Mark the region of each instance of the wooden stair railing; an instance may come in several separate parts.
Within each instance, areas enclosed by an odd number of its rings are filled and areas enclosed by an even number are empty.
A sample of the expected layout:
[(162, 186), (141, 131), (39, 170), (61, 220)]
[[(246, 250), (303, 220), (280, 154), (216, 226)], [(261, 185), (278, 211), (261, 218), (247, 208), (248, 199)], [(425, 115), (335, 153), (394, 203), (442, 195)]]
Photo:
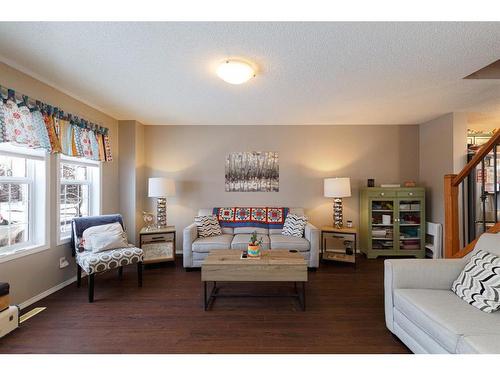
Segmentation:
[[(497, 164), (497, 145), (500, 144), (500, 130), (497, 130), (490, 140), (481, 147), (470, 161), (459, 174), (447, 174), (444, 178), (444, 207), (445, 211), (444, 244), (444, 258), (458, 258), (464, 256), (473, 249), (474, 241), (461, 250), (460, 245), (459, 204), (459, 190), (460, 186), (464, 181), (474, 170), (481, 162), (483, 170), (482, 176), (483, 196), (484, 194), (485, 177), (484, 168), (484, 161), (487, 155), (493, 150), (494, 152), (494, 173), (495, 209), (497, 209)], [(500, 232), (500, 226), (497, 221), (494, 226), (487, 231), (489, 232)], [(483, 224), (485, 227), (485, 219), (483, 214)], [(462, 211), (465, 216), (465, 207), (463, 207)], [(483, 198), (483, 213), (484, 211), (484, 196)]]

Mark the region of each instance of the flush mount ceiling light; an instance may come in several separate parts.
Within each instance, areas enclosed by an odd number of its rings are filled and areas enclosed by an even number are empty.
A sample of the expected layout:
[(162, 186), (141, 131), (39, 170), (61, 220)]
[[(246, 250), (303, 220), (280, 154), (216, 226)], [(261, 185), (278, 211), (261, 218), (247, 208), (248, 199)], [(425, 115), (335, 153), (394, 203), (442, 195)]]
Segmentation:
[(228, 59), (221, 63), (218, 67), (216, 72), (219, 77), (226, 82), (232, 84), (241, 84), (246, 82), (255, 76), (255, 69), (248, 63), (244, 61), (238, 60), (234, 60)]

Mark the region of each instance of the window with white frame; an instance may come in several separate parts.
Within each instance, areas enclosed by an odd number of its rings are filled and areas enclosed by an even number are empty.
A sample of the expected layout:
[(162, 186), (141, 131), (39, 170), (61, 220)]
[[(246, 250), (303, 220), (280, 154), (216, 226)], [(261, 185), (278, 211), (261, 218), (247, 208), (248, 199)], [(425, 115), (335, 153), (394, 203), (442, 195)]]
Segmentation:
[(100, 211), (100, 163), (60, 155), (58, 164), (58, 192), (59, 196), (58, 201), (58, 241), (63, 242), (71, 237), (71, 222), (73, 218), (86, 216), (99, 215)]
[(8, 144), (0, 144), (0, 259), (7, 255), (47, 245), (47, 176), (48, 162), (44, 151), (28, 149)]

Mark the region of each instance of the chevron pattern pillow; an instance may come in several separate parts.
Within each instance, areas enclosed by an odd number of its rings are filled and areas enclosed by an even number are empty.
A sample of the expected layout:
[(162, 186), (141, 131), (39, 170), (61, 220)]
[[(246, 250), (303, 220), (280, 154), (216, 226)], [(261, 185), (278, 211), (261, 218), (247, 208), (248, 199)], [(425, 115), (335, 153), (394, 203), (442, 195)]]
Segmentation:
[(207, 237), (211, 237), (215, 236), (222, 235), (221, 227), (218, 220), (216, 216), (196, 216), (195, 221), (198, 231), (198, 237), (204, 238)]
[(303, 237), (305, 228), (307, 224), (308, 219), (304, 216), (300, 216), (293, 214), (288, 214), (286, 217), (282, 232), (283, 235), (288, 236)]
[(457, 279), (452, 285), (452, 291), (465, 301), (480, 310), (489, 313), (496, 311), (500, 309), (500, 258), (488, 252), (480, 250), (469, 261)]

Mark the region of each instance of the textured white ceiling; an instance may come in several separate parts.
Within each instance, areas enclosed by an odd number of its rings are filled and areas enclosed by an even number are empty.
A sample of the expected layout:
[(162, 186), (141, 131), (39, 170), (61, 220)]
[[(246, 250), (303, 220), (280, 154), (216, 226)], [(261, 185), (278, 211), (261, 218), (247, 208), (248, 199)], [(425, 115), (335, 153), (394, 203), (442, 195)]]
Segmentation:
[[(413, 124), (422, 122), (451, 111), (500, 112), (500, 80), (461, 80), (465, 76), (498, 59), (500, 54), (500, 23), (130, 23), (0, 23), (0, 55), (2, 60), (96, 107), (118, 119), (136, 119), (146, 124), (187, 125), (209, 124), (226, 125), (253, 124)], [(214, 73), (215, 65), (227, 57), (242, 57), (254, 61), (261, 69), (256, 78), (244, 85), (234, 86), (221, 81)]]

